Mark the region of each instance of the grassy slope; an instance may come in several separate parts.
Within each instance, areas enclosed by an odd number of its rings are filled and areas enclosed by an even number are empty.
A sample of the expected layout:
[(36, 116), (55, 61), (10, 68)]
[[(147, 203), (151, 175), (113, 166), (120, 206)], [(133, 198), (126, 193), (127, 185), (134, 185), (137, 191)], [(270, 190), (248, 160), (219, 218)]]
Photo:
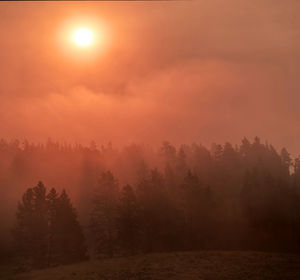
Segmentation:
[(102, 279), (100, 280), (114, 279), (118, 280), (125, 279), (147, 280), (152, 279), (176, 279), (180, 280), (201, 279), (228, 279), (232, 280), (239, 279), (270, 279), (287, 280), (291, 279), (296, 280), (300, 279), (300, 255), (279, 254), (252, 252), (230, 252), (205, 251), (199, 252), (168, 253), (145, 255), (126, 258), (119, 258), (93, 261), (50, 269), (31, 272), (17, 275), (15, 279), (22, 280), (55, 280), (62, 279), (67, 280), (72, 279), (76, 280), (83, 279), (87, 280)]

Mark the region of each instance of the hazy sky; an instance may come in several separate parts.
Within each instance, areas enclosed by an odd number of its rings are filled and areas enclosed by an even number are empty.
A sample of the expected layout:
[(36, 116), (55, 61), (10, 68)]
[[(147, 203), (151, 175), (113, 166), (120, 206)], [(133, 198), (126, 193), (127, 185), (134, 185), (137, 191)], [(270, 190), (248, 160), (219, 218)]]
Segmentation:
[[(180, 143), (200, 142), (206, 144), (229, 141), (237, 143), (245, 136), (251, 139), (257, 135), (278, 147), (286, 146), (293, 154), (300, 154), (300, 16), (300, 1), (264, 0), (205, 0), (201, 1), (145, 2), (99, 2), (75, 3), (43, 2), (39, 3), (21, 2), (0, 2), (0, 137), (26, 139), (33, 141), (43, 141), (49, 137), (53, 139), (87, 143), (92, 139), (105, 143), (109, 141), (118, 144), (141, 142), (156, 144), (164, 140)], [(96, 45), (81, 50), (68, 39), (74, 30), (85, 24), (95, 31)]]

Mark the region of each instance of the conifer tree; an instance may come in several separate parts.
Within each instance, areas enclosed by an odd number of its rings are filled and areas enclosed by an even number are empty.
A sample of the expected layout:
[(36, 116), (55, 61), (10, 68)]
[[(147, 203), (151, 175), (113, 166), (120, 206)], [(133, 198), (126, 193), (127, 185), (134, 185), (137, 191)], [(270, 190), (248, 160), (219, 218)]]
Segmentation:
[(121, 247), (131, 254), (134, 254), (136, 251), (138, 243), (140, 238), (139, 217), (139, 209), (136, 196), (134, 191), (130, 185), (125, 185), (121, 193), (120, 204), (118, 210), (118, 218), (117, 222), (118, 230), (118, 239), (120, 243)]
[(16, 249), (16, 253), (21, 270), (26, 270), (34, 268), (42, 268), (60, 264), (70, 263), (80, 261), (86, 258), (86, 249), (84, 245), (84, 237), (80, 226), (77, 220), (77, 214), (68, 197), (64, 190), (59, 197), (55, 189), (53, 189), (46, 195), (46, 189), (41, 181), (37, 186), (29, 189), (24, 194), (20, 203), (19, 203), (16, 215), (16, 225), (14, 229), (14, 237)]
[(32, 256), (34, 240), (33, 235), (32, 221), (34, 210), (34, 200), (32, 188), (29, 188), (24, 194), (21, 202), (19, 202), (17, 211), (16, 216), (16, 225), (13, 232), (15, 241), (15, 249), (18, 260), (19, 269), (23, 270), (27, 270), (32, 266), (34, 261)]
[(86, 259), (86, 248), (84, 242), (84, 236), (81, 228), (78, 221), (76, 211), (71, 202), (65, 190), (63, 190), (61, 194), (57, 200), (56, 211), (56, 215), (54, 223), (55, 227), (54, 232), (54, 239), (59, 251), (58, 252), (58, 257), (59, 263), (63, 264), (77, 262)]
[(28, 189), (23, 196), (22, 201), (19, 203), (16, 215), (17, 221), (14, 231), (16, 250), (19, 257), (19, 263), (22, 267), (22, 269), (29, 269), (32, 267), (40, 268), (46, 266), (47, 246), (47, 238), (48, 228), (47, 213), (46, 190), (42, 182), (39, 182), (36, 187)]
[(95, 199), (93, 203), (93, 209), (91, 215), (91, 221), (90, 225), (92, 234), (94, 236), (95, 248), (97, 253), (106, 255), (110, 257), (114, 255), (116, 249), (117, 239), (117, 228), (116, 224), (117, 220), (118, 199), (118, 193), (119, 189), (118, 184), (114, 177), (112, 173), (108, 171), (101, 174), (97, 191), (95, 195)]
[(213, 220), (214, 206), (212, 193), (209, 187), (203, 185), (199, 179), (198, 176), (189, 171), (184, 179), (182, 187), (183, 189), (183, 204), (185, 215), (185, 238), (186, 244), (188, 248), (192, 247), (196, 247), (203, 248), (206, 243), (206, 246), (213, 232), (210, 230), (213, 226)]
[(56, 238), (55, 234), (57, 229), (57, 219), (58, 215), (57, 206), (58, 195), (55, 189), (53, 187), (48, 194), (47, 196), (48, 212), (48, 243), (47, 262), (47, 266), (51, 266), (57, 264), (58, 262), (59, 250), (58, 245), (55, 238)]

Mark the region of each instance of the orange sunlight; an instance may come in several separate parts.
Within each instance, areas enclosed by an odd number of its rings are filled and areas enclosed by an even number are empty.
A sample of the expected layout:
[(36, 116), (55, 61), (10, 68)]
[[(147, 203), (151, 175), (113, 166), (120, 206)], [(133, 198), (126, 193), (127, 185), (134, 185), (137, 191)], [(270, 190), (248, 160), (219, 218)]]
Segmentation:
[(85, 47), (91, 45), (93, 41), (93, 32), (89, 29), (85, 28), (81, 28), (77, 30), (76, 30), (74, 34), (73, 33), (73, 38), (76, 44), (80, 46)]

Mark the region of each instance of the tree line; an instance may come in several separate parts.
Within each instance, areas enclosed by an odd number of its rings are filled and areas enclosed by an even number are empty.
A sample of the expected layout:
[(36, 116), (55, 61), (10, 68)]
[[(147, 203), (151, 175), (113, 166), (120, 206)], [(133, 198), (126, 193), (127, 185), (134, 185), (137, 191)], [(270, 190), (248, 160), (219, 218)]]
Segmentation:
[[(292, 160), (286, 149), (282, 149), (279, 154), (271, 145), (261, 143), (258, 137), (252, 143), (244, 138), (240, 146), (233, 147), (229, 142), (224, 145), (213, 144), (210, 150), (200, 145), (183, 145), (178, 149), (166, 141), (158, 152), (162, 160), (155, 162), (157, 166), (150, 167), (150, 158), (142, 158), (141, 147), (132, 147), (127, 157), (129, 164), (134, 158), (136, 179), (130, 183), (122, 183), (112, 171), (95, 168), (91, 162), (95, 161), (94, 156), (108, 151), (100, 151), (94, 146), (87, 150), (91, 161), (85, 166), (83, 183), (81, 206), (83, 228), (79, 224), (77, 213), (65, 190), (59, 194), (52, 188), (47, 195), (46, 189), (42, 183), (25, 191), (22, 199), (18, 206), (16, 223), (14, 232), (15, 246), (15, 254), (23, 267), (45, 267), (85, 260), (88, 256), (109, 257), (142, 253), (181, 250), (226, 249), (281, 251), (300, 252), (300, 165), (298, 159)], [(108, 153), (113, 154), (112, 148)]]

